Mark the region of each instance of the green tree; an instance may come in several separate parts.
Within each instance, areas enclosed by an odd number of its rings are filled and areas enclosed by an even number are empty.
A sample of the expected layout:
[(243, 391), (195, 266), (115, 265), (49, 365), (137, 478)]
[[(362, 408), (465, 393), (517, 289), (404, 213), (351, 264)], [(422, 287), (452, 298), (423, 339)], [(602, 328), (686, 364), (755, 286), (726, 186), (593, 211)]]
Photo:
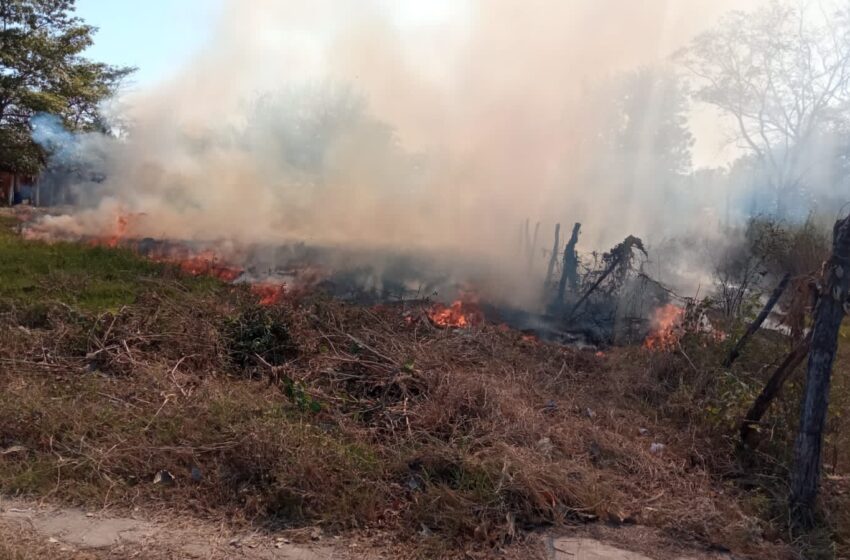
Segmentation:
[(69, 130), (106, 130), (106, 125), (98, 110), (100, 103), (114, 94), (122, 79), (132, 72), (132, 68), (113, 66), (88, 60), (81, 55), (92, 43), (96, 29), (74, 15), (75, 0), (0, 0), (0, 169), (10, 172), (32, 174), (38, 171), (45, 159), (43, 151), (31, 139), (31, 120), (34, 115), (44, 113), (56, 115)]

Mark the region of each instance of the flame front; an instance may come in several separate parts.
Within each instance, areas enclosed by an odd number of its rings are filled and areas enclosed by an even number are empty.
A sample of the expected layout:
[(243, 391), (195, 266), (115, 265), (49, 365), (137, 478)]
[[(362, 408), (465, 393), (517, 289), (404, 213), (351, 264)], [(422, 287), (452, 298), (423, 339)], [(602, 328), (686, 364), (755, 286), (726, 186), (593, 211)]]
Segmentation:
[(226, 282), (232, 282), (242, 274), (242, 269), (240, 268), (228, 265), (223, 262), (211, 251), (203, 251), (197, 254), (188, 254), (184, 255), (172, 254), (152, 254), (148, 256), (154, 261), (175, 264), (185, 273), (195, 276), (211, 276)]
[(116, 217), (114, 229), (111, 235), (104, 239), (98, 241), (94, 244), (102, 244), (108, 247), (113, 248), (117, 247), (122, 240), (126, 238), (129, 222), (129, 214), (119, 213)]
[(446, 328), (452, 327), (459, 328), (465, 328), (482, 323), (484, 319), (483, 314), (474, 303), (458, 300), (448, 306), (438, 303), (433, 305), (428, 312), (428, 317), (435, 325)]
[(280, 302), (283, 298), (286, 292), (286, 288), (285, 284), (264, 283), (258, 283), (251, 286), (251, 292), (255, 294), (259, 299), (259, 304), (266, 306), (274, 305)]
[(672, 304), (668, 304), (656, 309), (653, 315), (652, 324), (653, 329), (644, 341), (644, 347), (651, 350), (658, 351), (670, 351), (676, 348), (683, 333), (683, 323), (685, 312), (684, 308)]

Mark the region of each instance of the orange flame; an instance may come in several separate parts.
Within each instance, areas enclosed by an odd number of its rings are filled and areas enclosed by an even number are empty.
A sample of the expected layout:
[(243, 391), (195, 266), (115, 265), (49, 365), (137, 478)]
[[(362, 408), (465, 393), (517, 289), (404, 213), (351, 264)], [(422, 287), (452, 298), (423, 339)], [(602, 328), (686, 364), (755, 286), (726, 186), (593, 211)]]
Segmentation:
[(474, 303), (457, 300), (448, 306), (438, 303), (434, 304), (427, 313), (431, 321), (437, 326), (447, 328), (466, 328), (475, 325), (481, 324), (484, 320), (483, 314)]
[(96, 246), (104, 246), (114, 248), (118, 246), (126, 237), (130, 219), (129, 214), (120, 213), (115, 216), (115, 221), (112, 232), (107, 235), (90, 240), (90, 244)]
[(251, 292), (259, 297), (259, 303), (264, 306), (270, 306), (279, 303), (282, 299), (286, 292), (286, 286), (283, 284), (260, 283), (251, 285)]
[(149, 258), (156, 261), (176, 264), (185, 273), (195, 276), (211, 276), (226, 282), (232, 282), (242, 274), (242, 269), (228, 265), (219, 260), (212, 251), (204, 251), (196, 255), (179, 256), (175, 255), (154, 255)]
[(652, 320), (653, 329), (644, 341), (644, 347), (651, 350), (658, 351), (671, 351), (677, 346), (680, 339), (683, 334), (683, 321), (686, 309), (672, 304), (668, 304), (655, 310)]

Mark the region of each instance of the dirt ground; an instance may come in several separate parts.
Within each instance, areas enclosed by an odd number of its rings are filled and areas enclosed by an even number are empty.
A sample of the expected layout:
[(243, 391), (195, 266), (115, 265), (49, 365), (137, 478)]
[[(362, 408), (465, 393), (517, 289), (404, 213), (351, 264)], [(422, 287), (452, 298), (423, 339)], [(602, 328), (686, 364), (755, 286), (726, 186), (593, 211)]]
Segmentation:
[[(169, 519), (165, 513), (149, 516), (139, 512), (124, 517), (106, 512), (90, 512), (79, 509), (56, 507), (33, 501), (7, 499), (0, 501), (0, 560), (30, 560), (48, 558), (59, 560), (99, 560), (131, 558), (141, 560), (201, 559), (210, 560), (238, 559), (253, 560), (373, 560), (408, 557), (403, 547), (389, 542), (380, 544), (381, 535), (325, 536), (318, 530), (303, 530), (273, 534), (262, 532), (239, 532), (208, 520), (188, 519)], [(558, 560), (714, 560), (731, 559), (728, 555), (689, 547), (687, 543), (676, 542), (651, 529), (635, 526), (616, 528), (601, 526), (588, 526), (559, 535), (535, 534), (525, 545), (494, 553), (505, 559), (536, 558)]]

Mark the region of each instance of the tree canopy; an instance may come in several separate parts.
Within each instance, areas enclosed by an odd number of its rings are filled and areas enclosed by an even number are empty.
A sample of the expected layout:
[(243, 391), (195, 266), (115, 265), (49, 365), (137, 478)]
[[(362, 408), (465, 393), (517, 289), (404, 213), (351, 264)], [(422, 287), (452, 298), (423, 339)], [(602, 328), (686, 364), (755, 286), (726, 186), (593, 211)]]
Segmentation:
[(784, 214), (783, 204), (793, 199), (807, 183), (811, 169), (829, 163), (812, 160), (813, 147), (826, 136), (847, 130), (850, 121), (847, 109), (850, 102), (850, 9), (845, 5), (829, 8), (830, 3), (803, 3), (784, 0), (771, 0), (753, 12), (734, 11), (724, 16), (715, 28), (698, 37), (676, 57), (696, 78), (695, 98), (718, 108), (733, 120), (736, 140), (763, 165), (776, 198), (777, 214)]
[(92, 44), (96, 29), (74, 15), (75, 0), (0, 0), (0, 169), (25, 173), (35, 173), (44, 161), (44, 153), (31, 139), (31, 120), (37, 113), (55, 114), (69, 130), (105, 130), (106, 126), (98, 109), (101, 102), (113, 94), (120, 83), (134, 69), (90, 61), (81, 54)]

